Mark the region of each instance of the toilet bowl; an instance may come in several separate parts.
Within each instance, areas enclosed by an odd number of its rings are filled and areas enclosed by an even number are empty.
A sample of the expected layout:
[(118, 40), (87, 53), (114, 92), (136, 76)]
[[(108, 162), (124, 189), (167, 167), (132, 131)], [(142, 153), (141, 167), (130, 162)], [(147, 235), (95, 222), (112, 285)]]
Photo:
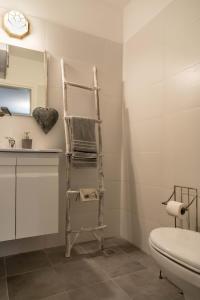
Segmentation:
[(182, 290), (184, 294), (185, 300), (200, 300), (200, 233), (195, 232), (178, 228), (164, 228), (166, 227), (154, 229), (150, 234), (149, 239), (149, 244), (152, 255), (162, 271), (168, 278), (172, 282)]

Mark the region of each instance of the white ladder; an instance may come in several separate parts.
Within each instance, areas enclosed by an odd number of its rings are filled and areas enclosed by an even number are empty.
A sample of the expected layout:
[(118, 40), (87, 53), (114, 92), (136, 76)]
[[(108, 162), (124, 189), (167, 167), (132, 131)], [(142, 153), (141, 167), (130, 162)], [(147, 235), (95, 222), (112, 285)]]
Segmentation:
[[(104, 223), (103, 215), (104, 203), (104, 181), (103, 166), (102, 143), (101, 124), (102, 122), (100, 117), (99, 88), (97, 80), (97, 69), (95, 65), (93, 68), (93, 85), (92, 87), (79, 84), (67, 81), (65, 75), (65, 63), (63, 57), (61, 60), (62, 88), (63, 92), (63, 101), (64, 115), (63, 113), (66, 147), (67, 178), (66, 209), (66, 227), (65, 231), (66, 243), (66, 249), (65, 256), (70, 257), (72, 248), (80, 234), (83, 232), (91, 232), (94, 237), (98, 240), (100, 245), (100, 249), (104, 249), (104, 241), (103, 230), (107, 227)], [(68, 123), (67, 121), (69, 117), (68, 110), (68, 89), (71, 87), (87, 90), (93, 93), (95, 102), (96, 112), (96, 119), (91, 119), (94, 120), (97, 127), (97, 135), (98, 151), (97, 155), (98, 183), (98, 216), (97, 225), (93, 227), (82, 227), (78, 230), (72, 230), (71, 221), (71, 215), (70, 210), (71, 202), (73, 198), (72, 195), (79, 195), (81, 191), (73, 191), (71, 188), (71, 181), (72, 159), (72, 153), (70, 148)]]

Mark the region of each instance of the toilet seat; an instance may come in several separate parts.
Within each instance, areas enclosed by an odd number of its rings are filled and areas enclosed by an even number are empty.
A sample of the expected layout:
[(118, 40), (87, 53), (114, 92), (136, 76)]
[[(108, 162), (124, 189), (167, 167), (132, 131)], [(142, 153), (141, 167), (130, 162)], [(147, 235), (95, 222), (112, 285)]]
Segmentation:
[(195, 232), (178, 228), (157, 228), (151, 232), (149, 240), (152, 247), (161, 254), (167, 257), (171, 260), (180, 265), (200, 275), (200, 233)]

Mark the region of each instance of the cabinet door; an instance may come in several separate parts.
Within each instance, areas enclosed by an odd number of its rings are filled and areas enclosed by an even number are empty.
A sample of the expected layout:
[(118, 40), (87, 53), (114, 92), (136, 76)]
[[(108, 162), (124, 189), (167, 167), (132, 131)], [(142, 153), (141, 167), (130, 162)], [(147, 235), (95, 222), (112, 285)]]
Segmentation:
[(0, 159), (0, 242), (3, 241), (15, 239), (15, 160), (11, 158), (11, 159), (6, 158), (4, 159)]
[(54, 233), (58, 233), (58, 160), (52, 159), (32, 158), (21, 158), (17, 164), (17, 173), (16, 196), (16, 239)]

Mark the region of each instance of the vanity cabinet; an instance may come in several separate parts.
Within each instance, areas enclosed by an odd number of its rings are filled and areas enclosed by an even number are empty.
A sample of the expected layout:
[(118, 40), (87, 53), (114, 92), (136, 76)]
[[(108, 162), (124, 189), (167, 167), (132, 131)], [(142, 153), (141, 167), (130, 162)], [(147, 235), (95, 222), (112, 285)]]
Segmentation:
[(58, 158), (19, 158), (17, 162), (16, 179), (17, 177), (16, 190), (16, 239), (22, 238), (59, 232), (58, 231)]
[(13, 153), (7, 154), (7, 156), (3, 158), (3, 154), (0, 153), (0, 189), (1, 193), (0, 200), (0, 241), (10, 240), (55, 233), (58, 233), (58, 211), (59, 203), (58, 198), (59, 190), (58, 173), (59, 159), (58, 154), (54, 153), (48, 154), (39, 154), (21, 153), (17, 155)]
[(0, 241), (10, 240), (15, 239), (15, 185), (16, 181), (15, 172), (15, 167), (16, 159), (4, 159), (0, 158)]

